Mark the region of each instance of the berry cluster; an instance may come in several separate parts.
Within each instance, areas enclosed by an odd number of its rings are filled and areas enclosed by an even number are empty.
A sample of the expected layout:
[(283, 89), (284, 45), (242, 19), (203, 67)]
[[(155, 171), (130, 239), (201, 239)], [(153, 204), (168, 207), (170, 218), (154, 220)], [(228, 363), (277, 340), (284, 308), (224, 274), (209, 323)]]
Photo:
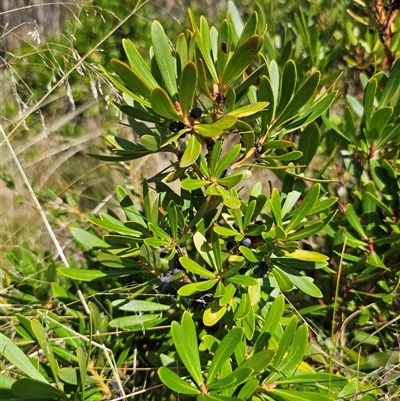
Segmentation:
[[(176, 133), (186, 128), (188, 128), (186, 124), (184, 122), (180, 121), (171, 121), (168, 127), (171, 133)], [(194, 119), (198, 119), (201, 117), (203, 112), (201, 108), (197, 107), (194, 107), (190, 112), (190, 117)], [(184, 135), (180, 136), (184, 138)]]

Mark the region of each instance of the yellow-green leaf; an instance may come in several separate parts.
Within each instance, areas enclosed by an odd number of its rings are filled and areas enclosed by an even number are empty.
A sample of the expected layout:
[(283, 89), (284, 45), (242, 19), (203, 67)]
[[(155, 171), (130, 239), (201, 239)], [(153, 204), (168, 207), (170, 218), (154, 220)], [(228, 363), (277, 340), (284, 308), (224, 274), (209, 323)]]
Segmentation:
[(178, 114), (173, 103), (165, 90), (160, 87), (156, 87), (151, 93), (150, 98), (151, 106), (155, 112), (161, 116), (171, 120), (176, 120), (183, 121), (182, 116)]
[(197, 136), (196, 134), (192, 134), (188, 142), (180, 163), (180, 167), (186, 167), (194, 163), (200, 154), (202, 149), (202, 144), (200, 140)]
[(179, 96), (179, 100), (181, 108), (183, 113), (187, 113), (192, 104), (196, 89), (197, 85), (197, 72), (196, 65), (190, 60), (184, 67), (180, 79)]
[(151, 28), (151, 36), (154, 53), (155, 58), (164, 82), (165, 87), (170, 96), (173, 97), (178, 93), (176, 82), (176, 72), (175, 61), (172, 55), (170, 46), (166, 35), (162, 26), (158, 21), (153, 21)]

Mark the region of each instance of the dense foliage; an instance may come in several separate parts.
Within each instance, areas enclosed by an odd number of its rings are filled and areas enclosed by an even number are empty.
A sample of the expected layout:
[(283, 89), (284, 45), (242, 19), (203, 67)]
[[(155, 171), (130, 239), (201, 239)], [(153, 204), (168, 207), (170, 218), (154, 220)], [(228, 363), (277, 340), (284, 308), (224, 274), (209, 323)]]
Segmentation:
[[(87, 84), (93, 89), (94, 76), (101, 76), (113, 91), (111, 110), (125, 116), (119, 131), (109, 122), (111, 111), (104, 112), (106, 146), (91, 151), (90, 156), (115, 177), (87, 192), (91, 200), (116, 183), (115, 195), (90, 212), (84, 209), (78, 191), (46, 187), (32, 192), (45, 219), (68, 227), (76, 245), (65, 248), (53, 235), (57, 253), (26, 241), (4, 252), (2, 306), (4, 329), (0, 335), (1, 368), (0, 393), (3, 400), (105, 400), (134, 399), (261, 400), (360, 400), (397, 399), (399, 392), (398, 299), (400, 234), (399, 217), (400, 73), (397, 14), (400, 4), (396, 1), (361, 3), (304, 2), (303, 8), (290, 1), (286, 13), (273, 2), (265, 0), (245, 7), (247, 16), (232, 1), (228, 2), (226, 18), (210, 23), (208, 18), (189, 8), (187, 26), (179, 32), (162, 18), (153, 22), (138, 39), (123, 38), (121, 48), (105, 47), (105, 54), (95, 59), (102, 67), (81, 64), (91, 73)], [(78, 76), (70, 76), (68, 97), (86, 103)], [(32, 110), (8, 130), (17, 135), (30, 118), (38, 125)], [(138, 175), (134, 170), (149, 156), (159, 164)], [(4, 167), (2, 180), (16, 193), (16, 184)], [(12, 149), (6, 130), (2, 128), (4, 142)], [(146, 40), (150, 40), (150, 52), (145, 53)], [(122, 12), (113, 2), (112, 12)], [(79, 35), (87, 36), (84, 24)], [(83, 38), (82, 51), (88, 52)], [(113, 29), (94, 24), (99, 29)]]

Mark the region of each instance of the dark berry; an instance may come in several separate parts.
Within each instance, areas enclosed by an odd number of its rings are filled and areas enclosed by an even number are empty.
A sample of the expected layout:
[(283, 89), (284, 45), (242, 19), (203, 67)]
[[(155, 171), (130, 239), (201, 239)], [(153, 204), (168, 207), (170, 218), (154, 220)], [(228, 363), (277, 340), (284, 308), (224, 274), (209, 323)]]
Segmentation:
[(193, 108), (190, 112), (190, 116), (195, 119), (196, 119), (200, 118), (203, 112), (201, 108), (197, 107)]
[(183, 273), (185, 273), (185, 269), (184, 268), (180, 262), (178, 257), (177, 257), (173, 260), (174, 264), (173, 266), (174, 268), (174, 272), (176, 268), (176, 271), (180, 270), (178, 271), (183, 271)]
[(254, 271), (257, 276), (260, 277), (264, 277), (264, 275), (268, 273), (270, 270), (269, 266), (263, 261), (256, 267)]
[(161, 249), (160, 254), (159, 253), (160, 258), (164, 258), (168, 255), (169, 251), (166, 249)]
[(236, 245), (236, 243), (234, 242), (228, 241), (226, 245), (226, 249), (229, 250), (233, 249)]
[(248, 247), (250, 247), (252, 243), (251, 239), (247, 237), (245, 237), (241, 242), (242, 245)]
[(171, 288), (168, 284), (164, 284), (161, 289), (161, 293), (166, 294), (170, 294), (172, 290), (172, 286)]
[(375, 30), (373, 28), (369, 28), (368, 31), (371, 35), (374, 34)]
[(225, 171), (224, 170), (223, 177), (225, 177), (230, 176), (234, 171), (234, 170), (228, 167)]
[(111, 390), (119, 390), (119, 386), (117, 382), (113, 380), (109, 381), (108, 385)]
[(169, 129), (170, 131), (175, 133), (180, 131), (186, 127), (184, 123), (180, 121), (173, 121), (169, 123)]
[(256, 149), (256, 150), (258, 154), (262, 154), (264, 151), (263, 147), (260, 145), (258, 145)]

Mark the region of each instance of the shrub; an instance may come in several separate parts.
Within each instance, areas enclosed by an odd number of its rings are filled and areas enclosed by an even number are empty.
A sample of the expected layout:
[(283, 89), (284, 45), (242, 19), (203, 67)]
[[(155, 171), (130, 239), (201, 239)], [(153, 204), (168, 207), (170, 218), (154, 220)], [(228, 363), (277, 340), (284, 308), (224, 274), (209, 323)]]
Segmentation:
[[(143, 179), (140, 185), (116, 188), (117, 205), (98, 216), (90, 215), (91, 230), (73, 226), (71, 231), (81, 254), (67, 267), (56, 267), (51, 257), (46, 259), (40, 287), (34, 280), (14, 279), (20, 287), (12, 295), (21, 302), (46, 301), (51, 308), (16, 314), (15, 329), (22, 340), (39, 345), (42, 355), (39, 371), (10, 339), (2, 334), (2, 355), (25, 375), (19, 379), (3, 376), (2, 395), (8, 399), (122, 399), (139, 396), (145, 399), (174, 399), (176, 392), (182, 399), (215, 400), (290, 400), (377, 399), (383, 393), (366, 374), (361, 382), (352, 370), (369, 371), (377, 368), (376, 359), (390, 365), (397, 358), (388, 339), (381, 343), (389, 352), (374, 354), (375, 337), (356, 330), (349, 347), (334, 338), (352, 318), (336, 321), (338, 308), (356, 313), (363, 305), (365, 280), (373, 287), (367, 293), (390, 305), (395, 294), (397, 273), (388, 271), (397, 265), (398, 225), (395, 215), (398, 208), (397, 129), (398, 90), (396, 86), (399, 64), (395, 64), (389, 78), (379, 72), (370, 78), (360, 75), (365, 89), (362, 104), (351, 95), (343, 117), (328, 109), (339, 98), (334, 86), (341, 72), (330, 73), (339, 47), (330, 52), (330, 38), (321, 39), (318, 28), (312, 29), (312, 39), (307, 37), (307, 27), (315, 14), (301, 14), (287, 38), (300, 33), (296, 46), (282, 34), (281, 48), (273, 47), (275, 39), (265, 28), (266, 18), (259, 5), (243, 24), (232, 2), (229, 15), (216, 29), (190, 11), (191, 28), (180, 34), (175, 42), (168, 38), (158, 20), (151, 24), (151, 56), (148, 64), (132, 41), (123, 39), (126, 61), (111, 59), (111, 70), (103, 69), (105, 76), (123, 93), (123, 101), (113, 103), (126, 117), (136, 139), (107, 135), (111, 153), (93, 156), (100, 160), (127, 165), (132, 161), (156, 154), (169, 160), (169, 167)], [(8, 253), (8, 260), (29, 272), (38, 256), (25, 245), (20, 254)], [(256, 169), (274, 174), (279, 184), (252, 183), (248, 193), (242, 189)], [(325, 175), (323, 163), (327, 166), (338, 148), (342, 154), (337, 176)], [(358, 191), (336, 190), (332, 183), (346, 184), (343, 171), (353, 179)], [(369, 344), (368, 354), (359, 355), (352, 350), (360, 343)], [(373, 315), (361, 310), (360, 325)], [(326, 284), (332, 277), (336, 277), (336, 290)], [(74, 295), (77, 280), (84, 294)], [(348, 154), (354, 155), (354, 163), (347, 163)], [(310, 341), (313, 330), (320, 338)], [(386, 216), (381, 222), (376, 214)]]

